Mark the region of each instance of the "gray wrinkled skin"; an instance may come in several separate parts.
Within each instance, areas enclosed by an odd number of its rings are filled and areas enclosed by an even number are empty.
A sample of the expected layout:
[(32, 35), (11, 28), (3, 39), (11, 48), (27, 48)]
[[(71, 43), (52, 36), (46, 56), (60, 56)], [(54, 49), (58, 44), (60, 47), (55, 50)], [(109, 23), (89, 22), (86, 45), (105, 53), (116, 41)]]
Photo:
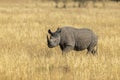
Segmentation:
[(90, 53), (94, 54), (97, 53), (97, 48), (98, 38), (96, 34), (95, 36), (95, 34), (92, 30), (85, 28), (78, 29), (76, 28), (68, 27), (64, 27), (62, 28), (58, 28), (55, 32), (51, 32), (50, 28), (48, 31), (49, 35), (50, 33), (50, 37), (49, 39), (47, 35), (47, 39), (48, 47), (51, 48), (55, 47), (59, 45), (62, 51), (62, 53), (65, 53), (71, 51), (69, 50), (74, 50), (79, 51), (87, 49), (88, 52), (86, 53)]

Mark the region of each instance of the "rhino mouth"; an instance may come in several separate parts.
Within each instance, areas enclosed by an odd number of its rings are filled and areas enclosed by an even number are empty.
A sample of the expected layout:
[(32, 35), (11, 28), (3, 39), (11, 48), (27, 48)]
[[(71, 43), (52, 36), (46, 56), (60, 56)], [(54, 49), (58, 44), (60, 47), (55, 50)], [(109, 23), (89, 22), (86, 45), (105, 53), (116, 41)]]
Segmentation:
[(53, 46), (48, 45), (49, 48), (53, 48)]
[(49, 48), (53, 48), (55, 46), (50, 45), (50, 41), (48, 37), (48, 34), (47, 37), (47, 44)]

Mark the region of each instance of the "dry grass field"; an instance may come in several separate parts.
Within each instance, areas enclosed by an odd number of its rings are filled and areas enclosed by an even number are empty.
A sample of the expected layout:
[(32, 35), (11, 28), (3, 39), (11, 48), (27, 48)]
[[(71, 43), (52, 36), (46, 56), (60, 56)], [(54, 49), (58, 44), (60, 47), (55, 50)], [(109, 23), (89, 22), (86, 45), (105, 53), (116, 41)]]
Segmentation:
[[(54, 8), (54, 3), (50, 2), (51, 3), (43, 2), (44, 3), (38, 2), (32, 2), (32, 1), (27, 3), (25, 2), (13, 2), (15, 3), (8, 1), (10, 2), (1, 2), (0, 5), (0, 80), (120, 80), (120, 4), (109, 2), (105, 8), (100, 7), (96, 8), (91, 7), (90, 5), (86, 8), (77, 8), (70, 7), (70, 4), (68, 5), (69, 7), (65, 9), (63, 8)], [(77, 28), (82, 28), (84, 27), (92, 29), (99, 37), (98, 51), (98, 55), (94, 56), (90, 54), (86, 56), (86, 50), (77, 52), (78, 51), (72, 51), (66, 54), (66, 56), (63, 56), (61, 51), (59, 47), (57, 47), (52, 49), (48, 49), (46, 40), (47, 30), (50, 29), (54, 32), (58, 27), (67, 26), (65, 25), (72, 26), (73, 26)]]

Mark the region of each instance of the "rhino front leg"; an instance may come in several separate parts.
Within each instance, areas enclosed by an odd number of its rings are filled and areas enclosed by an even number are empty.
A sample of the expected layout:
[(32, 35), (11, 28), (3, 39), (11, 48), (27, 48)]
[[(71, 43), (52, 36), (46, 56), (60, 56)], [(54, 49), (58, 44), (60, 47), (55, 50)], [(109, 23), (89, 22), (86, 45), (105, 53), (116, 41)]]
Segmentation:
[(71, 46), (67, 46), (62, 50), (62, 54), (68, 53), (69, 51), (73, 49), (73, 47)]

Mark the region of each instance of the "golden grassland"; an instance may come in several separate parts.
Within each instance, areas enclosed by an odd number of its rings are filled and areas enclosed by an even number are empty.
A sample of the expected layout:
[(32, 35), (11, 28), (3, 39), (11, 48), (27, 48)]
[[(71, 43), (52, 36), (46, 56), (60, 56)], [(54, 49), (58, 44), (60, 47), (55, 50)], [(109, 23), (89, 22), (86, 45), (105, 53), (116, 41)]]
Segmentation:
[[(39, 3), (35, 2), (23, 3), (11, 3), (8, 2), (4, 3), (0, 3), (0, 80), (120, 80), (120, 6), (119, 4), (110, 2), (105, 8), (100, 7), (96, 8), (94, 8), (90, 6), (86, 8), (73, 8), (69, 6), (69, 7), (65, 9), (63, 8), (54, 8), (54, 3), (50, 2), (51, 3)], [(98, 55), (94, 56), (90, 54), (86, 55), (86, 50), (84, 51), (72, 51), (66, 54), (66, 57), (61, 54), (62, 53), (59, 47), (57, 47), (52, 49), (48, 49), (46, 40), (47, 30), (50, 29), (54, 32), (58, 27), (67, 26), (73, 26), (77, 28), (82, 28), (84, 27), (92, 29), (99, 36), (98, 51)]]

